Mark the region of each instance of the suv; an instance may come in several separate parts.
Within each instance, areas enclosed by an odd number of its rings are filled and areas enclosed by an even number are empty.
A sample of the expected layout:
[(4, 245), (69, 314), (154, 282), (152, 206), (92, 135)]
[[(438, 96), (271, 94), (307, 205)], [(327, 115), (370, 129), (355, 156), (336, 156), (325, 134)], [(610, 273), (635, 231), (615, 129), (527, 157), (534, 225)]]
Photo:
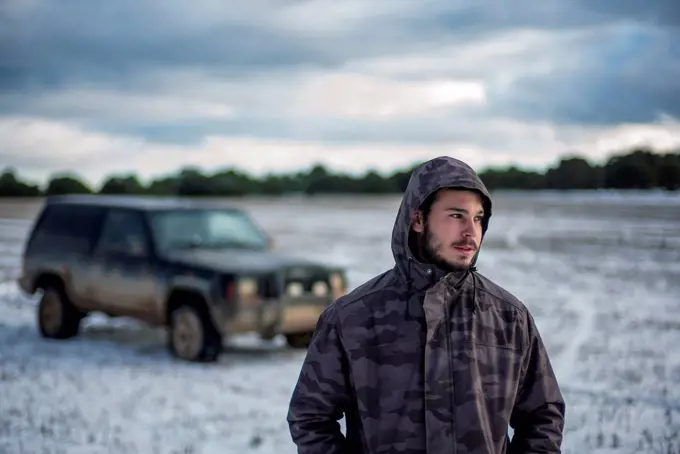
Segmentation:
[(224, 338), (231, 334), (256, 331), (265, 340), (283, 333), (291, 347), (306, 348), (321, 312), (346, 291), (345, 270), (272, 252), (270, 237), (242, 210), (214, 202), (202, 202), (185, 199), (68, 195), (48, 198), (38, 216), (25, 246), (19, 285), (28, 294), (42, 293), (37, 312), (39, 331), (43, 337), (65, 339), (78, 335), (81, 321), (89, 312), (101, 312), (113, 317), (132, 317), (154, 326), (167, 326), (169, 330), (169, 349), (176, 357), (191, 361), (215, 361), (221, 352)]

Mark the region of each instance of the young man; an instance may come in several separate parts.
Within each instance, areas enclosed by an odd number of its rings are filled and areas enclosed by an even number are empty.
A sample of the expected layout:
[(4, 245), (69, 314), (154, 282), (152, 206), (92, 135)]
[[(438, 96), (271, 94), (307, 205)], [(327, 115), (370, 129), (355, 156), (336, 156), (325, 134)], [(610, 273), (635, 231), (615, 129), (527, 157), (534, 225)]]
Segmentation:
[[(518, 299), (477, 272), (475, 265), (493, 208), (488, 191), (471, 167), (453, 158), (438, 157), (421, 165), (412, 175), (397, 216), (392, 235), (392, 249), (396, 264), (393, 268), (367, 282), (329, 306), (320, 319), (291, 399), (288, 417), (291, 434), (300, 454), (369, 454), (378, 453), (423, 454), (560, 453), (564, 426), (565, 404), (547, 354), (531, 314)], [(343, 437), (338, 421), (345, 416), (348, 433)], [(508, 436), (508, 424), (515, 430), (511, 443)]]

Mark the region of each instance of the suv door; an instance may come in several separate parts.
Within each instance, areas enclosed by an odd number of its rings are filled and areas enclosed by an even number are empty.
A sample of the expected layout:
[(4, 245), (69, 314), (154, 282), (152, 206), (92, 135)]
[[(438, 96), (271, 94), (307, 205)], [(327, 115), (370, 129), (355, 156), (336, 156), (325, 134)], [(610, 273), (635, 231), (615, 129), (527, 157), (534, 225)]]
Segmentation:
[(133, 210), (111, 209), (105, 216), (99, 238), (93, 254), (93, 272), (98, 276), (95, 293), (98, 301), (106, 310), (118, 315), (134, 316), (151, 322), (158, 316), (155, 301), (155, 277), (149, 238), (143, 214)]

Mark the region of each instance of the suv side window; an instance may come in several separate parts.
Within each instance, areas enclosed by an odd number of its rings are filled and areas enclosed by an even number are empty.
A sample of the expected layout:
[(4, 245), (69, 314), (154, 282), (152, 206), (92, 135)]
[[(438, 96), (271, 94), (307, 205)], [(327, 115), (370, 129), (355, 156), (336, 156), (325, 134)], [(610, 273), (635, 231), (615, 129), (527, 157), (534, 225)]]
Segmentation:
[(100, 252), (127, 255), (127, 256), (144, 257), (149, 253), (149, 247), (144, 222), (141, 213), (134, 211), (111, 209), (105, 217), (97, 247)]
[(92, 247), (102, 212), (102, 208), (76, 205), (55, 205), (46, 207), (36, 225), (28, 244), (29, 249), (36, 249), (41, 250), (46, 247), (50, 250), (55, 251), (87, 252)]

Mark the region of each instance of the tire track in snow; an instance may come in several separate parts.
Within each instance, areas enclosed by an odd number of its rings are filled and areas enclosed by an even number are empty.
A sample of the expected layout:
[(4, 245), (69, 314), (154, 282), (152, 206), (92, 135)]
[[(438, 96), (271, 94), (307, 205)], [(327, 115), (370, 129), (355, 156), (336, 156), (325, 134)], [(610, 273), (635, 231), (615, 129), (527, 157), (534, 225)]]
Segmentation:
[(592, 299), (582, 293), (575, 295), (569, 295), (567, 299), (568, 303), (567, 309), (572, 311), (577, 317), (577, 322), (566, 332), (571, 334), (565, 341), (563, 349), (558, 355), (555, 361), (555, 372), (560, 382), (565, 383), (577, 383), (580, 353), (582, 348), (592, 339), (595, 328), (595, 321), (597, 314), (597, 310), (593, 303)]
[[(588, 343), (594, 333), (597, 311), (590, 298), (587, 298), (585, 293), (575, 296), (571, 292), (571, 287), (577, 283), (569, 283), (566, 298), (568, 306), (563, 309), (572, 311), (577, 317), (577, 321), (571, 329), (564, 329), (570, 334), (568, 338), (564, 340), (562, 349), (552, 361), (557, 376), (560, 383), (573, 383), (578, 374), (578, 362), (581, 349)], [(522, 243), (521, 239), (527, 227), (519, 222), (506, 231), (504, 238), (510, 249), (524, 255), (536, 255), (535, 251)], [(565, 263), (565, 276), (574, 276), (574, 270)]]

